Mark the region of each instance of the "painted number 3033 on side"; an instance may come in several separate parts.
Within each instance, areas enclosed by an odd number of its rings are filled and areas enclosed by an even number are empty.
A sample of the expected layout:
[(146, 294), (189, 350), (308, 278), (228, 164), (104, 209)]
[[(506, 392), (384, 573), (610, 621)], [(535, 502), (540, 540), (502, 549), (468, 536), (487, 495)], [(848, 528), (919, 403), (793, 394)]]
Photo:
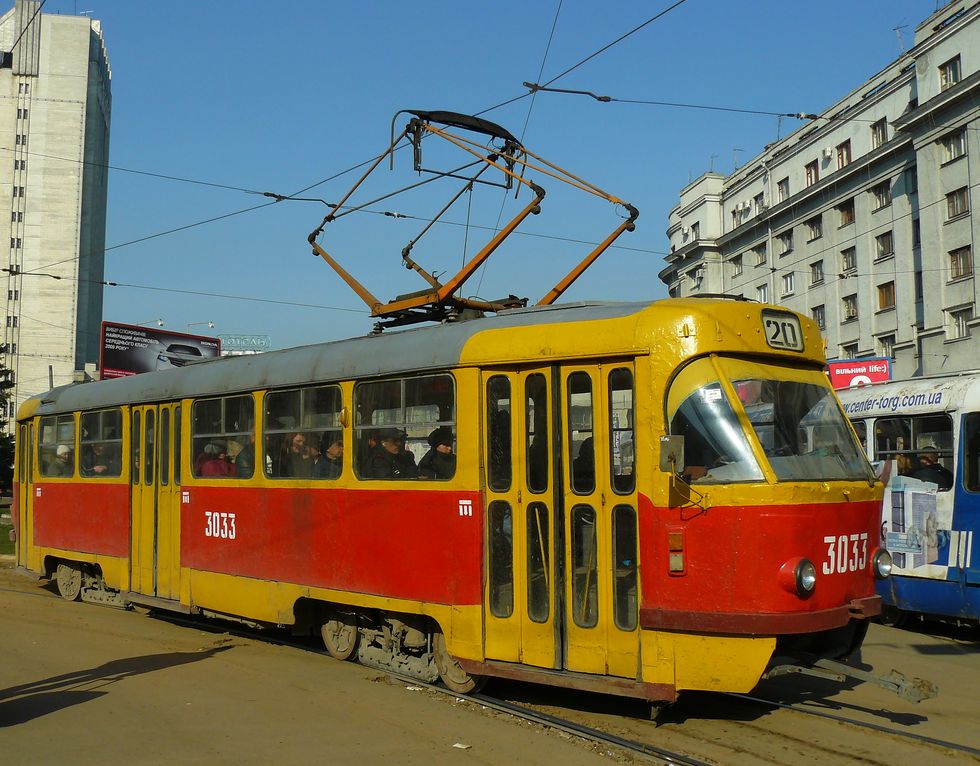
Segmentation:
[(236, 514), (232, 512), (221, 512), (205, 511), (206, 521), (205, 536), (211, 538), (235, 539), (236, 535)]
[(843, 573), (863, 570), (867, 564), (867, 555), (868, 533), (854, 533), (856, 534), (823, 537), (823, 541), (827, 546), (827, 557), (822, 566), (823, 574)]

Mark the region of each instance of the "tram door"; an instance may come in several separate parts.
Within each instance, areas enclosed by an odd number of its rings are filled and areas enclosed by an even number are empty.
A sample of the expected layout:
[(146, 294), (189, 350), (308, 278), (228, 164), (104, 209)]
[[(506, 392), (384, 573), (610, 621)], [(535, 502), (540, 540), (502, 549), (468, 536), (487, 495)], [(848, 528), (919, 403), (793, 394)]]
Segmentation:
[(563, 465), (562, 487), (564, 590), (564, 668), (575, 671), (636, 678), (639, 652), (638, 617), (637, 507), (634, 468), (634, 379), (632, 362), (595, 365), (571, 365), (561, 368), (561, 450)]
[(179, 594), (179, 486), (174, 479), (180, 480), (174, 472), (174, 417), (180, 408), (171, 405), (133, 407), (131, 438), (132, 532), (131, 589), (136, 592), (166, 598), (177, 598)]
[(19, 426), (18, 461), (18, 535), (16, 545), (17, 562), (22, 566), (28, 566), (33, 569), (37, 568), (36, 564), (27, 560), (33, 536), (33, 514), (32, 510), (34, 493), (33, 484), (33, 433), (34, 427), (33, 422)]
[(485, 606), (486, 654), (489, 659), (517, 662), (548, 668), (560, 667), (556, 606), (555, 530), (552, 442), (554, 432), (550, 368), (483, 373), (484, 402), (484, 462), (487, 493)]

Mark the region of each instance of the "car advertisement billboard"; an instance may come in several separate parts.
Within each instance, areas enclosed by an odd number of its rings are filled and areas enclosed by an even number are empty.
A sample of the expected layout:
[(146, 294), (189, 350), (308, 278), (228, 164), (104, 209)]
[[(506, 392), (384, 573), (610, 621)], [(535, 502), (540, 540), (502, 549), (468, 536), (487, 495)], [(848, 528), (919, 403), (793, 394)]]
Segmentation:
[(854, 388), (877, 382), (887, 381), (891, 379), (891, 360), (887, 358), (865, 358), (831, 362), (827, 363), (831, 383), (834, 389)]
[(127, 376), (151, 371), (177, 368), (199, 361), (220, 356), (222, 342), (217, 338), (169, 331), (157, 328), (130, 325), (103, 321), (101, 332), (100, 378), (105, 379)]

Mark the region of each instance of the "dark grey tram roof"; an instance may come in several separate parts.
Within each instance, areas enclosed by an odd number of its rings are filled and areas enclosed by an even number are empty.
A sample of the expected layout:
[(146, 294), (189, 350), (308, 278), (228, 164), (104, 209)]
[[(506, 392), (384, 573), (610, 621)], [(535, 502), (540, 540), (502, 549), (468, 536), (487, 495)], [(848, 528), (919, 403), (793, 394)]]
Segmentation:
[(650, 302), (628, 303), (581, 303), (513, 310), (489, 317), (391, 333), (322, 343), (246, 356), (224, 357), (179, 368), (95, 382), (62, 386), (28, 400), (42, 400), (36, 412), (41, 414), (103, 408), (124, 403), (164, 401), (276, 387), (288, 387), (323, 381), (334, 381), (445, 368), (457, 365), (465, 343), (482, 331), (533, 325), (621, 318), (650, 307)]

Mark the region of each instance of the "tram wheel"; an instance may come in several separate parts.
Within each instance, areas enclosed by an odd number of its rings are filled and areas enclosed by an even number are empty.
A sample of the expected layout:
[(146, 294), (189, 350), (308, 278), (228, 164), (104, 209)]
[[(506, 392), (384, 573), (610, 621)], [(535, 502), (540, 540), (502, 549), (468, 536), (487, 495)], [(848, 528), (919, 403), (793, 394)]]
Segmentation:
[(59, 593), (66, 601), (76, 601), (81, 598), (82, 580), (82, 574), (80, 569), (69, 564), (59, 563), (56, 572), (56, 581)]
[(908, 613), (903, 610), (891, 605), (883, 605), (881, 614), (878, 619), (882, 625), (893, 627), (900, 627), (908, 620)]
[(327, 652), (334, 658), (342, 661), (351, 659), (357, 651), (359, 635), (355, 615), (331, 611), (326, 614), (321, 622), (320, 631)]
[(443, 634), (440, 632), (435, 634), (434, 647), (434, 655), (435, 663), (441, 679), (447, 688), (456, 693), (463, 694), (478, 693), (486, 683), (486, 676), (470, 676), (448, 652)]

